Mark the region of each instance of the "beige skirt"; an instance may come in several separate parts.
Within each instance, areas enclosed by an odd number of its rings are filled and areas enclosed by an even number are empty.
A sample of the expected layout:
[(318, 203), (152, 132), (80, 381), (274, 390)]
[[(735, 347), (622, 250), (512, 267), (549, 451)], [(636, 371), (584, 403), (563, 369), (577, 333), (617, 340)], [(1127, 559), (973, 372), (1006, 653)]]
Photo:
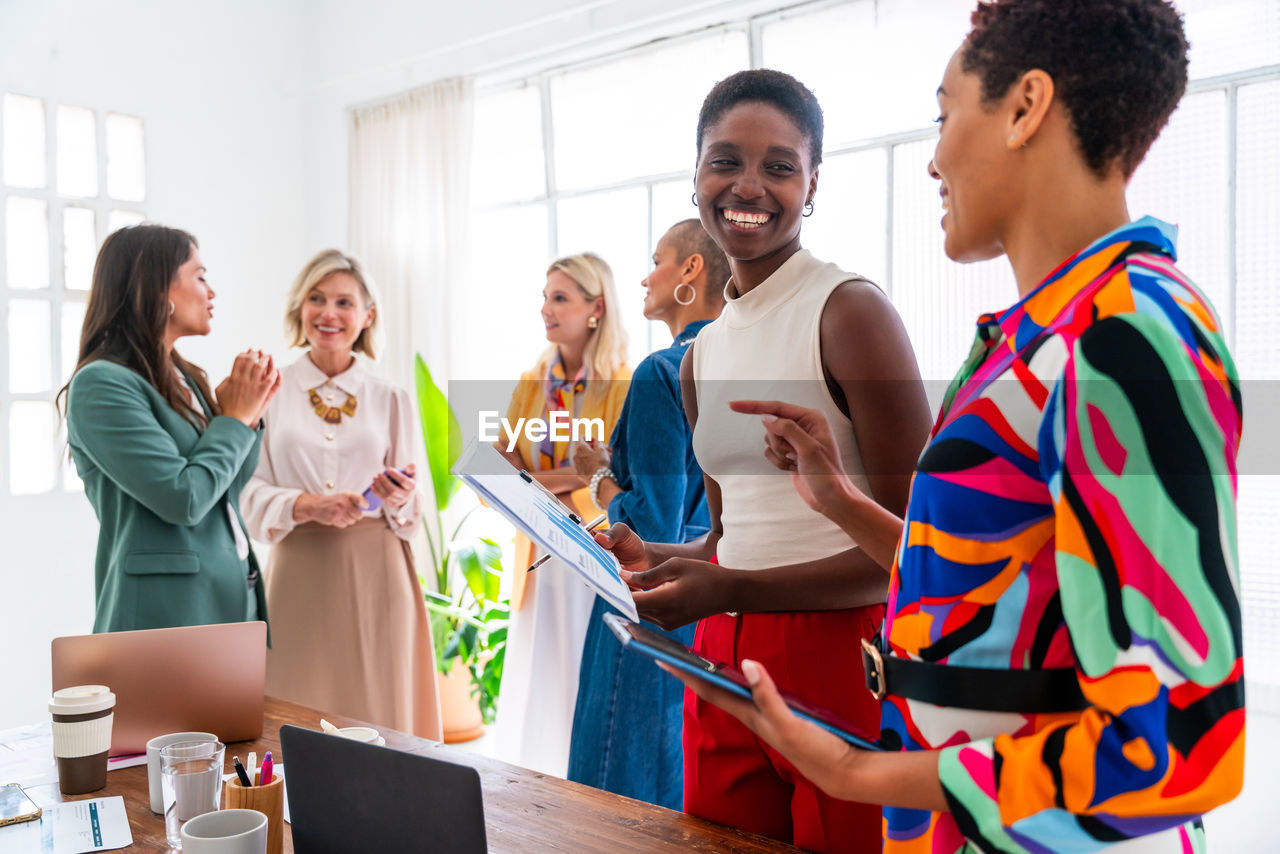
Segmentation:
[(273, 547), (265, 577), (272, 646), (267, 655), (266, 690), (271, 695), (431, 739), (441, 739), (440, 714), (431, 634), (425, 605), (408, 543), (395, 536), (381, 518), (367, 518), (344, 530), (315, 523), (302, 524)]

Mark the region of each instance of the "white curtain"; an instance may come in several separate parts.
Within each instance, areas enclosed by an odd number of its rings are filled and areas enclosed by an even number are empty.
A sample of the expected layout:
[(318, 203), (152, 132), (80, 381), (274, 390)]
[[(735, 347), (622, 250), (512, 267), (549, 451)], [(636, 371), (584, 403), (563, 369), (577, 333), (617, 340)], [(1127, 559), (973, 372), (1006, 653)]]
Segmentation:
[(382, 292), (379, 321), (384, 333), (384, 351), (379, 360), (382, 374), (413, 393), (413, 354), (420, 351), (441, 387), (449, 377), (455, 347), (460, 345), (453, 335), (453, 291), (465, 278), (468, 253), (469, 179), (474, 87), (469, 79), (452, 79), (422, 87), (385, 102), (351, 111), (350, 177), (350, 242), (353, 253), (364, 265)]

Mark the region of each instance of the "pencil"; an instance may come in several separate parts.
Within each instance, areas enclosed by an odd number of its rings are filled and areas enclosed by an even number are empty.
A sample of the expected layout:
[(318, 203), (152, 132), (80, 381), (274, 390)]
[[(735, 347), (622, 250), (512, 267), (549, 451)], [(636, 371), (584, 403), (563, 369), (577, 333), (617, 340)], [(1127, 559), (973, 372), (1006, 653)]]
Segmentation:
[[(591, 522), (584, 526), (584, 530), (589, 531), (594, 529), (607, 520), (607, 514), (601, 514)], [(543, 564), (553, 556), (549, 553), (540, 557), (528, 567), (527, 572), (531, 572), (535, 569)]]

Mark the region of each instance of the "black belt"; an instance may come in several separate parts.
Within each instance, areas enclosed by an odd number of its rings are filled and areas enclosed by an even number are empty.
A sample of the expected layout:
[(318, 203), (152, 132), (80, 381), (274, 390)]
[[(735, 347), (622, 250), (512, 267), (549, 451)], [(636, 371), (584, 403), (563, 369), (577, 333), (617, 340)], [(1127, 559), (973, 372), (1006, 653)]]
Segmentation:
[(862, 640), (862, 656), (867, 687), (877, 699), (892, 695), (942, 706), (985, 711), (1041, 714), (1084, 710), (1090, 705), (1081, 692), (1076, 671), (1072, 668), (1020, 670), (956, 666), (917, 661), (882, 654), (877, 644)]

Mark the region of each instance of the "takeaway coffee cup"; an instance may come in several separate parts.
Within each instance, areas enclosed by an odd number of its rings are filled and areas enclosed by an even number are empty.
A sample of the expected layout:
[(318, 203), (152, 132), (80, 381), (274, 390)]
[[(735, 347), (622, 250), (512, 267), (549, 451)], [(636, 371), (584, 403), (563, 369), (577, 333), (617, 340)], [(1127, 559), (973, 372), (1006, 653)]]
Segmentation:
[(65, 688), (55, 692), (48, 702), (52, 720), (53, 749), (58, 771), (61, 793), (70, 795), (87, 793), (105, 788), (106, 782), (108, 751), (110, 747), (115, 696), (106, 685), (86, 685)]

